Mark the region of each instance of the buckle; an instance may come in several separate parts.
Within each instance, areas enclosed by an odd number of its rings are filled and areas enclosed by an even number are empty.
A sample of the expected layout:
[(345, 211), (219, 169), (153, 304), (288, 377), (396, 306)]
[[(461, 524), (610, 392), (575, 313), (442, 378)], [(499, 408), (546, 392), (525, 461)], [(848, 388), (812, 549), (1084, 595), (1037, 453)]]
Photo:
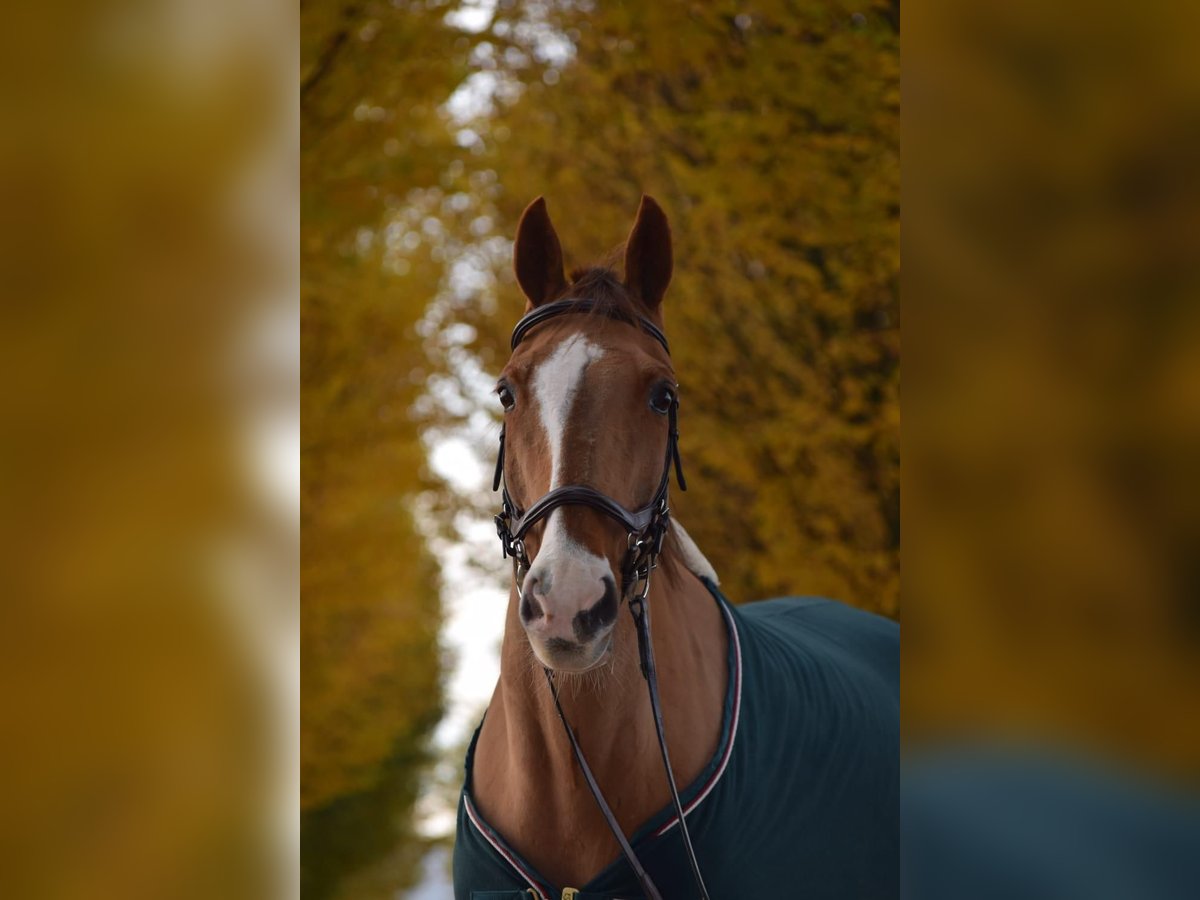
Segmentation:
[(663, 516), (657, 524), (654, 531), (653, 544), (653, 556), (656, 557), (661, 554), (666, 534), (668, 530), (669, 516), (669, 512), (664, 512)]
[(494, 516), (494, 522), (496, 526), (497, 534), (502, 544), (503, 558), (507, 558), (509, 554), (511, 536), (509, 532), (507, 516), (502, 513)]

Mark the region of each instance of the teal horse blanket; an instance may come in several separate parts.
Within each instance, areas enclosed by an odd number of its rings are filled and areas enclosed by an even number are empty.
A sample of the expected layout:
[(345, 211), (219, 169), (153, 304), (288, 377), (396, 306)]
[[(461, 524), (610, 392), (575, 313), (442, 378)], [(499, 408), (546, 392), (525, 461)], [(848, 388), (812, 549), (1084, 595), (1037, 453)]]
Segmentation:
[[(705, 583), (727, 619), (729, 631), (729, 679), (720, 744), (708, 767), (680, 793), (702, 871), (712, 899), (777, 897), (810, 900), (881, 900), (899, 895), (899, 628), (894, 622), (833, 601), (808, 597), (774, 599), (737, 607), (728, 603), (713, 583)], [(454, 862), (455, 900), (558, 899), (609, 900), (644, 896), (624, 858), (618, 858), (585, 885), (554, 885), (538, 873), (480, 815), (471, 797), (471, 775), (477, 730), (466, 759), (466, 778), (459, 805)], [(696, 896), (674, 813), (669, 806), (642, 825), (630, 842), (666, 900)]]

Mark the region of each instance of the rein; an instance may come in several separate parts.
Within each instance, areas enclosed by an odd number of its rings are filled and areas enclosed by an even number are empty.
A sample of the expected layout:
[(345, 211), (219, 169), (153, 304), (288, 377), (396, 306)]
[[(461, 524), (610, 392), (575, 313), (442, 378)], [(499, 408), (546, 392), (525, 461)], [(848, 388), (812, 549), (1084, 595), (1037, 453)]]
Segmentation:
[[(677, 420), (678, 394), (674, 395), (668, 413), (668, 440), (662, 476), (652, 500), (634, 512), (589, 485), (565, 485), (549, 491), (523, 512), (512, 499), (504, 483), (501, 513), (494, 517), (505, 557), (512, 556), (518, 592), (530, 565), (523, 540), (530, 529), (557, 508), (569, 505), (586, 506), (617, 521), (627, 532), (628, 551), (622, 567), (622, 597), (628, 595), (628, 605), (637, 629), (641, 672), (647, 684), (663, 764), (686, 853), (701, 900), (708, 900), (672, 769), (665, 736), (650, 630), (650, 611), (647, 601), (651, 578), (669, 526), (670, 515), (668, 493), (672, 466), (681, 490), (687, 490), (679, 452)], [(557, 711), (582, 774), (617, 843), (649, 900), (662, 900), (661, 895), (626, 838), (595, 779), (562, 708), (553, 674), (548, 668), (544, 672)], [(643, 316), (632, 317), (610, 306), (598, 306), (590, 299), (556, 301), (534, 309), (516, 323), (510, 345), (514, 351), (530, 330), (549, 319), (563, 315), (598, 311), (606, 316), (637, 326), (660, 344), (669, 355), (669, 346), (663, 331)], [(499, 490), (503, 481), (506, 433), (502, 427), (492, 490)]]

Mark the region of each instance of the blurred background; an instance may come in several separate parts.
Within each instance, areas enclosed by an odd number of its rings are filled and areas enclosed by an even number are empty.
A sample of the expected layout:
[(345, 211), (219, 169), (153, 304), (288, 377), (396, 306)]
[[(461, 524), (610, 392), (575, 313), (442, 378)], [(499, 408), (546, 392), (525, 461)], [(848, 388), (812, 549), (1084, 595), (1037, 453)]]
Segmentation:
[(1200, 23), (1200, 11), (1153, 2), (1137, 13), (1116, 6), (1072, 3), (1061, 6), (944, 3), (914, 12), (905, 66), (905, 201), (906, 329), (905, 517), (910, 536), (905, 561), (904, 725), (912, 737), (939, 734), (1027, 735), (1101, 750), (1104, 756), (1194, 781), (1200, 769), (1200, 653), (1200, 167), (1200, 70), (1186, 34)]
[(304, 692), (301, 746), (305, 897), (357, 898), (449, 895), (445, 878), (465, 745), (494, 687), (509, 578), (495, 535), (490, 480), (500, 428), (493, 386), (524, 303), (511, 274), (511, 244), (521, 210), (545, 194), (571, 267), (599, 261), (624, 242), (643, 192), (656, 196), (672, 220), (677, 264), (664, 311), (682, 391), (681, 432), (691, 491), (674, 499), (677, 514), (716, 566), (727, 594), (739, 602), (784, 593), (826, 594), (890, 616), (899, 615), (898, 21), (892, 4), (484, 2), (315, 2), (302, 5), (302, 561)]
[(299, 677), (297, 590), (299, 493), (297, 112), (294, 101), (297, 30), (295, 10), (276, 1), (86, 2), (5, 5), (0, 38), (0, 792), (0, 894), (4, 898), (261, 898), (296, 894)]
[(905, 344), (903, 729), (906, 736), (904, 829), (909, 897), (1185, 898), (1195, 894), (1200, 856), (1200, 464), (1200, 72), (1194, 41), (1200, 9), (1153, 0), (1143, 4), (936, 1), (912, 6), (905, 21), (903, 150)]

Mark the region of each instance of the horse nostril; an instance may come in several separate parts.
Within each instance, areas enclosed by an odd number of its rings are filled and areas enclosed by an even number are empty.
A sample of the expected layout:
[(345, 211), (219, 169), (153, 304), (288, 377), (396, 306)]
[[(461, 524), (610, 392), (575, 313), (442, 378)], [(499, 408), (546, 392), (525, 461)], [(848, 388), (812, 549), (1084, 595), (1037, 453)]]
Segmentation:
[(522, 593), (519, 608), (519, 614), (523, 623), (527, 625), (531, 622), (543, 616), (543, 610), (534, 595), (538, 584), (537, 576), (531, 576), (526, 579)]
[(576, 614), (573, 621), (574, 634), (579, 642), (584, 643), (592, 639), (602, 629), (611, 625), (615, 620), (618, 607), (618, 598), (613, 577), (605, 575), (602, 579), (604, 593), (592, 606)]

